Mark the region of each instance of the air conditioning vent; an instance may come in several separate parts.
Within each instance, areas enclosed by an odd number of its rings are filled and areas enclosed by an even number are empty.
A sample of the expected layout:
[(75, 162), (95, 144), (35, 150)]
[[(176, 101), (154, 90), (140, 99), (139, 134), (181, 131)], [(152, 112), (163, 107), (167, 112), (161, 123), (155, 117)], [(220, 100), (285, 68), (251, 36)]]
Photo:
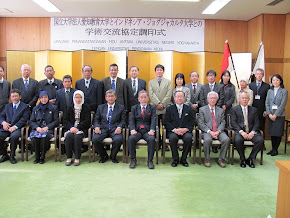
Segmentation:
[(266, 5), (269, 6), (273, 6), (283, 1), (284, 0), (274, 0), (274, 1)]

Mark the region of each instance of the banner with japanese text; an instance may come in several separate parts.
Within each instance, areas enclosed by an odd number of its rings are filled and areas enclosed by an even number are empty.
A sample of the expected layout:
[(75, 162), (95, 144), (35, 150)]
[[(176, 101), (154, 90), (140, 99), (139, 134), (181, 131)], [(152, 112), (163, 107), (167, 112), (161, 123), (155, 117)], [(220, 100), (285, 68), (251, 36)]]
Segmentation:
[(58, 50), (71, 51), (85, 49), (89, 50), (108, 51), (130, 50), (145, 51), (172, 51), (187, 52), (204, 51), (204, 30), (205, 20), (189, 19), (150, 18), (51, 18), (51, 50)]

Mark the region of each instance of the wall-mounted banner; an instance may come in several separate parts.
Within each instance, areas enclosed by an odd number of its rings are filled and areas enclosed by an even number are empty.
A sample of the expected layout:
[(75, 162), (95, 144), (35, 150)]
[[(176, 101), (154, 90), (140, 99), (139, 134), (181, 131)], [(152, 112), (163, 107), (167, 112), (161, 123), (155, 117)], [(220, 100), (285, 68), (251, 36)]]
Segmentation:
[(51, 18), (51, 50), (60, 50), (71, 51), (83, 49), (105, 51), (132, 50), (145, 51), (174, 51), (187, 52), (204, 51), (204, 30), (205, 20), (187, 19), (149, 18)]

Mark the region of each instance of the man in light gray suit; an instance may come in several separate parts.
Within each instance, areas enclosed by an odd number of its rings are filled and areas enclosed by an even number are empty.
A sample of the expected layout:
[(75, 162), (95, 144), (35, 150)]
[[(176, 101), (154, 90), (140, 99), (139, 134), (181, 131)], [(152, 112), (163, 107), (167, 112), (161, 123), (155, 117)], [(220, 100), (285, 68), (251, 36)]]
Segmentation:
[(3, 109), (4, 111), (5, 105), (9, 103), (10, 84), (10, 82), (4, 79), (4, 67), (0, 65), (0, 113), (1, 113)]
[(191, 108), (193, 109), (194, 115), (198, 112), (199, 104), (199, 97), (200, 91), (202, 84), (198, 83), (199, 75), (196, 71), (192, 71), (190, 74), (190, 77), (191, 83), (184, 85), (190, 89), (191, 98), (190, 103)]
[(207, 168), (211, 166), (210, 161), (210, 148), (212, 145), (213, 140), (219, 140), (221, 144), (221, 150), (220, 155), (218, 161), (219, 166), (223, 168), (226, 166), (224, 161), (228, 147), (230, 144), (230, 140), (228, 136), (224, 133), (225, 125), (224, 112), (222, 108), (217, 107), (216, 104), (218, 100), (218, 93), (212, 91), (207, 94), (208, 105), (201, 107), (199, 111), (199, 116), (198, 123), (199, 127), (202, 132), (202, 136), (204, 140), (203, 146), (204, 146), (205, 161), (204, 164)]

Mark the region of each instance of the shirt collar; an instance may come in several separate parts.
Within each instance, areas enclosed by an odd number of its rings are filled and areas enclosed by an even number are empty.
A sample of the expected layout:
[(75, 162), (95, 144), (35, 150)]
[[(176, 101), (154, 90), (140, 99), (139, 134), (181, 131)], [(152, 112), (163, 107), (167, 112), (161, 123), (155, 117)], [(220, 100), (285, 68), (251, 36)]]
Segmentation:
[(210, 111), (212, 108), (215, 112), (215, 105), (213, 108), (208, 104)]
[(54, 83), (54, 78), (50, 79), (52, 80), (47, 79), (47, 81), (49, 84), (51, 80), (51, 83)]
[(191, 84), (197, 86), (197, 83), (193, 83)]
[(111, 84), (113, 79), (114, 81), (115, 79), (115, 84), (117, 82), (117, 78), (119, 77), (117, 77), (114, 79), (110, 76), (111, 82)]
[(68, 89), (64, 88), (65, 92), (68, 91), (70, 92), (70, 88)]
[(16, 104), (13, 103), (13, 108), (15, 105), (17, 109), (20, 103), (20, 101)]
[(107, 102), (108, 110), (110, 106), (112, 106), (112, 110), (114, 110), (115, 102), (113, 105), (109, 105)]
[(179, 108), (183, 109), (181, 108), (183, 108), (183, 104), (179, 105), (176, 103), (176, 107)]
[(144, 107), (145, 107), (146, 110), (147, 104), (144, 105), (144, 106), (140, 103), (141, 110), (143, 106)]
[(91, 78), (89, 79), (85, 79), (84, 77), (85, 83), (87, 80), (90, 84)]
[(133, 82), (135, 80), (137, 85), (138, 80), (137, 76), (136, 79), (134, 79), (131, 77), (131, 81)]
[(213, 84), (209, 83), (209, 85), (215, 85), (215, 82), (211, 83)]
[(29, 82), (29, 76), (26, 80), (23, 76), (22, 78), (24, 83), (27, 79), (28, 84)]
[(2, 80), (1, 78), (0, 83), (3, 83), (4, 82), (4, 78), (2, 76)]

